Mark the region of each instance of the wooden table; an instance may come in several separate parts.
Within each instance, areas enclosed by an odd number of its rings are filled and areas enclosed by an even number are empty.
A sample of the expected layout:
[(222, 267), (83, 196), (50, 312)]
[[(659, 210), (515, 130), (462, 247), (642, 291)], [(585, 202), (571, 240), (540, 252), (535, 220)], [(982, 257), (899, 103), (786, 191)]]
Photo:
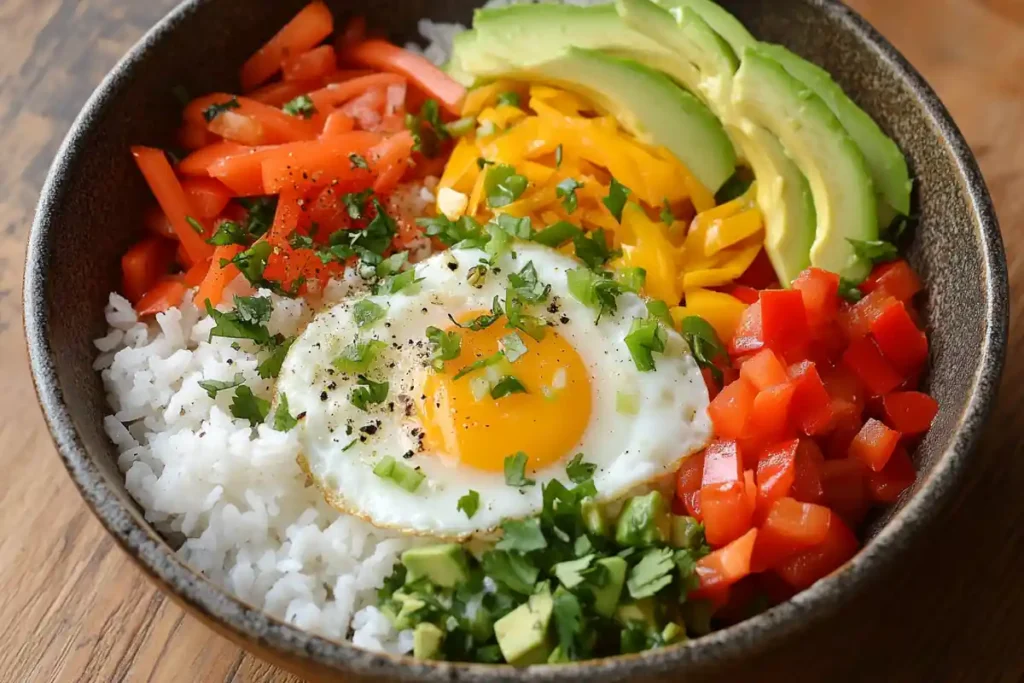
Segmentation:
[[(124, 556), (85, 507), (55, 454), (31, 389), (21, 325), (21, 283), (25, 240), (44, 175), (68, 126), (94, 86), (143, 31), (172, 7), (177, 0), (5, 0), (0, 8), (0, 148), (6, 161), (0, 170), (0, 472), (0, 680), (165, 681), (292, 681), (297, 680), (220, 638), (164, 598)], [(737, 671), (734, 680), (782, 680), (1017, 681), (1024, 679), (1024, 588), (1020, 585), (1024, 563), (1024, 429), (1014, 411), (1024, 402), (1024, 351), (1021, 326), (1015, 324), (999, 404), (962, 493), (907, 558), (907, 564), (883, 579), (876, 591), (846, 609), (834, 623)], [(1021, 222), (1024, 215), (1024, 0), (857, 0), (853, 3), (923, 72), (951, 110), (976, 154), (994, 197), (1007, 244), (1012, 289), (1023, 285)], [(1022, 306), (1015, 302), (1012, 309), (1018, 322)]]

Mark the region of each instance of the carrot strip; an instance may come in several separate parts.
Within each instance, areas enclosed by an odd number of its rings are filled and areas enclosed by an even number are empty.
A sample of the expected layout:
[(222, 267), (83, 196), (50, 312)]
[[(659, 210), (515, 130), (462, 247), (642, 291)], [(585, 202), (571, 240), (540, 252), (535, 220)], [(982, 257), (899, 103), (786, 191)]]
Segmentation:
[(185, 122), (179, 129), (177, 135), (177, 142), (184, 148), (190, 150), (195, 150), (216, 142), (217, 137), (206, 128), (205, 125), (201, 126), (190, 122)]
[(206, 275), (200, 284), (194, 300), (197, 306), (201, 307), (205, 306), (205, 302), (209, 300), (212, 306), (216, 306), (222, 299), (225, 288), (239, 273), (238, 268), (232, 263), (227, 263), (221, 267), (221, 261), (229, 261), (243, 249), (240, 245), (226, 245), (218, 247), (214, 250), (209, 269)]
[(381, 39), (370, 39), (350, 47), (346, 51), (346, 57), (353, 62), (376, 69), (398, 73), (407, 77), (429, 96), (437, 99), (442, 106), (454, 116), (459, 116), (461, 111), (461, 103), (465, 95), (465, 88), (447, 75), (423, 57)]
[(340, 34), (337, 40), (337, 45), (339, 50), (344, 50), (361, 42), (366, 37), (367, 23), (365, 17), (361, 15), (356, 15), (349, 20)]
[(415, 141), (410, 131), (405, 130), (387, 138), (370, 150), (371, 167), (378, 176), (373, 186), (375, 192), (383, 194), (392, 191), (397, 185), (405, 171), (409, 168), (409, 161)]
[(338, 107), (377, 86), (386, 87), (390, 85), (406, 84), (405, 76), (389, 73), (375, 73), (369, 75), (356, 77), (339, 83), (333, 83), (310, 93), (310, 97), (319, 111), (329, 110)]
[(223, 110), (208, 122), (207, 126), (210, 131), (227, 139), (244, 144), (255, 145), (282, 143), (313, 139), (320, 131), (309, 120), (290, 115), (280, 109), (246, 97), (233, 96), (221, 93), (219, 97), (237, 100), (238, 106)]
[(323, 81), (317, 80), (301, 80), (283, 81), (269, 84), (247, 94), (250, 99), (272, 106), (279, 107), (300, 96), (316, 90), (322, 86)]
[(376, 72), (371, 70), (361, 69), (341, 69), (328, 75), (323, 78), (323, 85), (327, 85), (336, 83), (340, 83), (361, 77), (372, 75)]
[[(262, 167), (262, 162), (277, 151), (286, 145), (252, 148), (247, 152), (220, 158), (212, 162), (207, 169), (208, 175), (218, 179), (232, 190), (236, 196), (250, 196), (266, 194), (263, 184)], [(310, 144), (308, 143), (292, 143), (296, 144)]]
[(266, 240), (273, 246), (281, 250), (291, 251), (287, 238), (297, 229), (302, 210), (302, 193), (293, 188), (283, 188), (279, 196), (274, 220), (266, 236)]
[(190, 177), (183, 180), (181, 184), (184, 191), (196, 213), (195, 217), (199, 219), (212, 219), (221, 213), (229, 202), (232, 195), (230, 190), (216, 179), (200, 177)]
[(197, 287), (203, 280), (206, 276), (210, 268), (211, 263), (211, 259), (206, 259), (195, 264), (185, 272), (183, 277), (185, 284), (189, 287)]
[(337, 61), (334, 47), (329, 45), (322, 45), (306, 52), (285, 58), (282, 64), (282, 73), (284, 81), (297, 81), (314, 79), (318, 80), (337, 70)]
[(148, 237), (132, 246), (122, 257), (122, 292), (129, 301), (135, 303), (167, 273), (174, 258), (174, 242), (158, 237)]
[(262, 185), (264, 193), (277, 194), (287, 187), (306, 191), (338, 181), (372, 184), (373, 174), (368, 168), (362, 168), (354, 154), (365, 159), (370, 149), (382, 140), (379, 134), (363, 131), (355, 131), (313, 143), (298, 143), (283, 145), (264, 157), (262, 164)]
[(209, 176), (208, 168), (212, 163), (225, 157), (238, 155), (252, 150), (251, 147), (231, 142), (223, 141), (215, 143), (194, 151), (184, 158), (177, 166), (177, 170), (180, 174), (195, 176)]
[(335, 111), (330, 114), (326, 119), (323, 130), (321, 134), (321, 139), (335, 137), (350, 132), (354, 129), (355, 121), (343, 112)]
[(136, 305), (136, 313), (140, 316), (153, 315), (167, 310), (180, 304), (187, 289), (185, 284), (176, 278), (166, 278), (155, 285), (142, 296)]
[(241, 70), (240, 79), (244, 90), (250, 90), (266, 81), (281, 69), (282, 60), (289, 55), (302, 53), (316, 46), (333, 32), (333, 18), (330, 11), (324, 3), (317, 1), (308, 5), (283, 27), (262, 47), (246, 61)]
[(187, 218), (192, 210), (185, 193), (163, 151), (157, 149), (133, 145), (131, 149), (134, 158), (147, 183), (170, 222), (176, 234), (192, 263), (196, 263), (210, 256), (213, 250), (212, 246), (206, 243), (203, 235), (196, 232), (189, 223)]

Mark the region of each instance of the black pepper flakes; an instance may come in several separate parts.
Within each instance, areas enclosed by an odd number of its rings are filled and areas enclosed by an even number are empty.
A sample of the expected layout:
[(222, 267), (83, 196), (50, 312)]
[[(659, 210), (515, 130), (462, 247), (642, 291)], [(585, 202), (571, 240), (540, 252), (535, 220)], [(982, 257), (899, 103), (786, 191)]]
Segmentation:
[(320, 395), (320, 399), (322, 402), (328, 400), (328, 395), (326, 391), (322, 391)]

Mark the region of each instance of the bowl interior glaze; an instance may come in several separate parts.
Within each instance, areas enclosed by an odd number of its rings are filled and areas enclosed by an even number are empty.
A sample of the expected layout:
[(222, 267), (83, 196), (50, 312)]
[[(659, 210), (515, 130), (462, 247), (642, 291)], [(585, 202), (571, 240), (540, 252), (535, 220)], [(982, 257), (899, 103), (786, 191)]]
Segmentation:
[[(182, 565), (127, 494), (101, 421), (108, 411), (102, 385), (91, 365), (97, 353), (90, 341), (105, 333), (103, 310), (109, 292), (118, 288), (119, 255), (142, 234), (141, 215), (151, 198), (127, 151), (132, 143), (172, 147), (180, 108), (170, 89), (181, 84), (192, 94), (235, 89), (238, 65), (306, 2), (300, 0), (254, 3), (243, 0), (197, 0), (183, 4), (148, 34), (111, 73), (86, 106), (61, 149), (44, 188), (30, 242), (25, 287), (26, 326), (36, 387), (62, 457), (89, 504), (119, 542), (173, 596), (228, 636), (313, 678), (344, 671), (351, 680), (612, 680), (633, 676), (667, 680), (744, 656), (792, 634), (865, 587), (876, 567), (893, 559), (908, 536), (921, 527), (960, 478), (994, 394), (1002, 364), (1007, 318), (1006, 262), (992, 206), (972, 155), (943, 107), (918, 74), (858, 16), (833, 0), (727, 0), (723, 2), (758, 38), (781, 43), (825, 68), (907, 153), (915, 181), (915, 211), (921, 218), (909, 256), (928, 284), (924, 308), (930, 327), (932, 369), (926, 385), (941, 405), (940, 415), (914, 457), (921, 473), (912, 493), (868, 523), (869, 546), (840, 572), (764, 615), (686, 645), (637, 656), (559, 668), (543, 667), (524, 672), (467, 665), (429, 664), (377, 655), (302, 633), (232, 598)], [(469, 23), (474, 0), (390, 0), (361, 4), (337, 0), (328, 2), (340, 21), (359, 11), (396, 41), (416, 38), (418, 17)]]

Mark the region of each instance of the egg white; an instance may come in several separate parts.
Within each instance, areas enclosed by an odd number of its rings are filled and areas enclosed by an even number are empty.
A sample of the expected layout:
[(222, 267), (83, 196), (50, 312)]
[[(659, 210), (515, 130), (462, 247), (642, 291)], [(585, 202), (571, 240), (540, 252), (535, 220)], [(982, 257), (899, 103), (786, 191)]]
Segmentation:
[[(467, 282), (468, 270), (487, 257), (480, 249), (453, 249), (433, 256), (415, 266), (418, 285), (394, 294), (367, 297), (386, 309), (385, 317), (366, 329), (358, 329), (351, 310), (360, 297), (351, 298), (318, 315), (292, 345), (283, 365), (275, 391), (286, 395), (292, 415), (303, 415), (298, 427), (304, 466), (333, 506), (385, 527), (446, 538), (464, 538), (496, 527), (503, 519), (529, 516), (542, 509), (541, 485), (554, 478), (568, 482), (564, 466), (576, 452), (583, 452), (586, 461), (597, 465), (594, 480), (600, 499), (614, 499), (647, 482), (673, 471), (683, 457), (703, 447), (712, 435), (707, 413), (708, 397), (702, 376), (682, 337), (670, 330), (665, 353), (655, 355), (656, 371), (642, 373), (635, 367), (624, 341), (633, 318), (648, 316), (643, 299), (630, 293), (618, 297), (618, 310), (595, 323), (596, 313), (572, 297), (567, 288), (566, 271), (580, 266), (579, 262), (555, 250), (531, 243), (516, 243), (514, 256), (504, 256), (478, 289)], [(581, 440), (561, 461), (530, 475), (538, 484), (519, 489), (506, 485), (502, 472), (487, 472), (461, 464), (446, 455), (423, 451), (419, 435), (424, 432), (413, 403), (428, 371), (430, 351), (425, 334), (427, 326), (450, 327), (449, 315), (490, 309), (494, 296), (503, 298), (508, 276), (532, 260), (540, 281), (549, 285), (559, 312), (552, 314), (540, 305), (529, 312), (547, 319), (580, 356), (590, 376), (592, 413)], [(390, 381), (388, 400), (364, 413), (348, 400), (356, 380), (332, 369), (332, 361), (354, 340), (379, 339), (389, 345), (366, 375), (375, 381)], [(384, 455), (421, 471), (426, 478), (414, 493), (372, 473)], [(480, 508), (471, 519), (457, 508), (459, 498), (472, 489), (480, 493)], [(636, 414), (624, 414), (616, 409), (616, 393), (631, 394)]]

